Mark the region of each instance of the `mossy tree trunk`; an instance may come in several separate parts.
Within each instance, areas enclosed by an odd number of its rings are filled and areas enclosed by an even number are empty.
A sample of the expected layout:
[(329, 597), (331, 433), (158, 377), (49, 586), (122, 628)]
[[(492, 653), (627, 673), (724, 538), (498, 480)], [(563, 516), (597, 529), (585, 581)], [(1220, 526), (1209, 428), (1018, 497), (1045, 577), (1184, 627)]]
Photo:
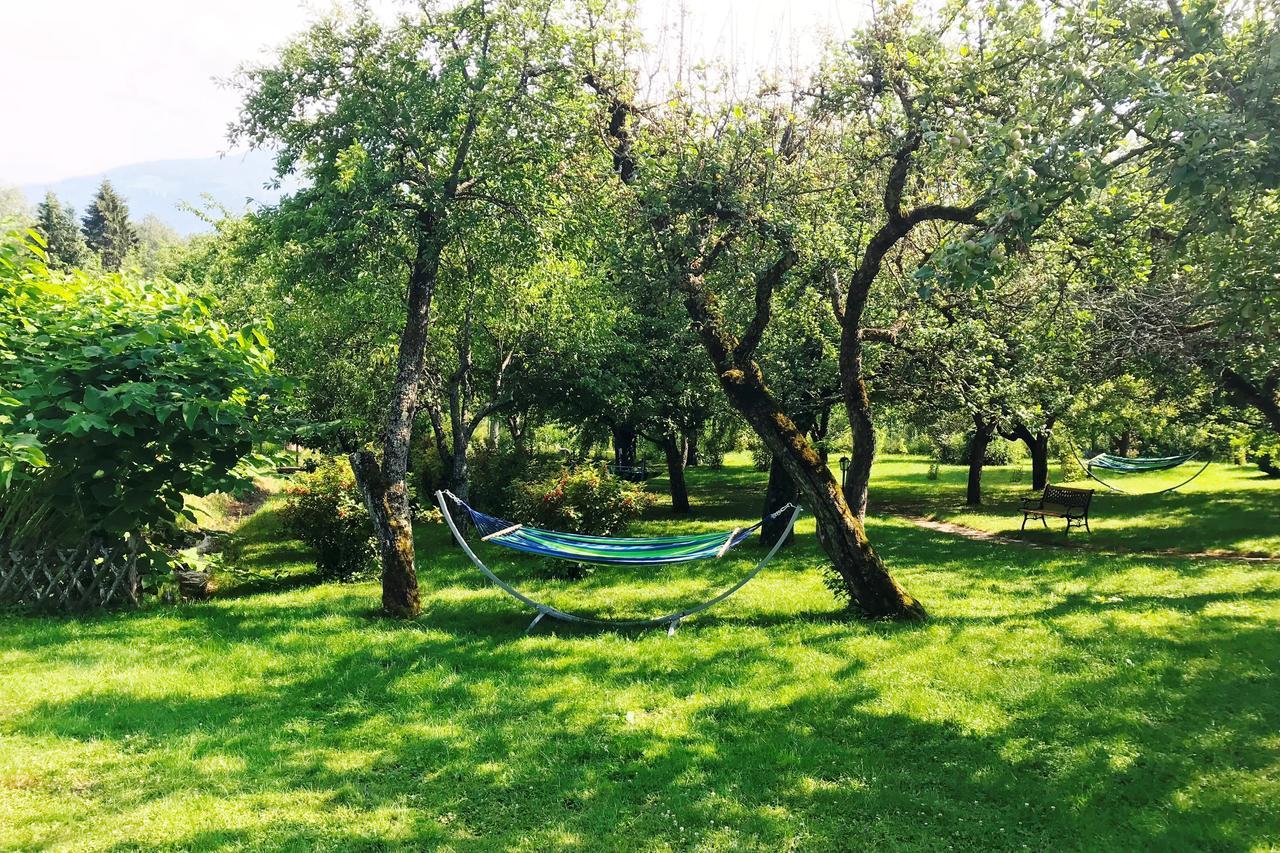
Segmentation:
[(431, 306), (442, 248), (439, 242), (423, 236), (419, 240), (409, 279), (406, 322), (401, 334), (396, 377), (391, 392), (387, 418), (383, 432), (380, 463), (369, 450), (360, 450), (350, 455), (350, 462), (372, 520), (382, 565), (382, 605), (387, 613), (403, 617), (415, 617), (421, 610), (416, 571), (407, 475), (412, 427), (419, 400)]

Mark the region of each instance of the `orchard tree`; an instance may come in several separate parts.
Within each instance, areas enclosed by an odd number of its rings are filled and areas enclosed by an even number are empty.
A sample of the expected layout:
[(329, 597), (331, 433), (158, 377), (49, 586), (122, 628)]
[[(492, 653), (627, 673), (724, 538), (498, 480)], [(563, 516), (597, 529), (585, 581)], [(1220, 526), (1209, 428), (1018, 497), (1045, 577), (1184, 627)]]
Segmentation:
[(496, 216), (516, 228), (534, 219), (555, 174), (556, 153), (574, 145), (583, 94), (577, 81), (564, 74), (564, 54), (572, 49), (573, 31), (560, 23), (563, 11), (550, 3), (473, 0), (451, 5), (428, 3), (386, 25), (366, 10), (357, 9), (348, 20), (324, 19), (284, 48), (273, 63), (243, 71), (244, 105), (233, 135), (259, 146), (275, 148), (278, 175), (300, 174), (305, 187), (285, 197), (270, 215), (299, 275), (311, 274), (340, 290), (345, 282), (358, 281), (361, 293), (378, 287), (391, 299), (403, 299), (402, 326), (377, 454), (364, 449), (350, 458), (373, 519), (383, 567), (383, 607), (390, 614), (414, 617), (420, 610), (406, 475), (413, 424), (419, 407), (432, 305), (444, 254), (456, 241)]
[(1150, 199), (1133, 217), (1133, 227), (1144, 229), (1153, 253), (1145, 277), (1112, 303), (1114, 332), (1131, 337), (1134, 352), (1200, 371), (1243, 406), (1256, 412), (1256, 424), (1280, 450), (1280, 297), (1280, 230), (1276, 226), (1280, 211), (1280, 28), (1272, 3), (1225, 4), (1173, 0), (1110, 0), (1076, 8), (1065, 18), (1072, 44), (1081, 45), (1076, 62), (1099, 104), (1117, 117), (1142, 147), (1143, 180), (1137, 186)]
[(876, 437), (864, 364), (866, 343), (895, 341), (897, 329), (868, 327), (865, 313), (887, 278), (915, 277), (919, 300), (928, 301), (937, 289), (978, 289), (993, 282), (1011, 253), (1017, 253), (1041, 237), (1053, 211), (1133, 160), (1121, 121), (1109, 113), (1092, 111), (1093, 97), (1084, 83), (1061, 65), (1061, 47), (1042, 32), (1044, 10), (1035, 4), (996, 4), (988, 7), (956, 9), (937, 29), (913, 18), (905, 7), (895, 7), (832, 54), (813, 86), (813, 110), (824, 144), (815, 147), (832, 157), (825, 169), (845, 176), (839, 220), (848, 239), (844, 248), (832, 253), (832, 300), (841, 329), (840, 373), (853, 439), (847, 498), (861, 517), (865, 510)]
[(641, 110), (634, 102), (635, 85), (626, 74), (593, 69), (585, 78), (602, 102), (604, 130), (611, 143), (615, 169), (641, 232), (636, 235), (654, 245), (668, 292), (680, 299), (726, 397), (785, 468), (817, 519), (819, 538), (832, 562), (835, 589), (853, 606), (870, 616), (922, 620), (925, 609), (893, 579), (867, 538), (862, 522), (850, 509), (825, 462), (770, 389), (758, 359), (761, 342), (773, 316), (774, 296), (798, 261), (792, 229), (777, 202), (804, 191), (805, 152), (787, 110), (762, 104), (736, 104), (704, 111), (688, 99), (673, 99), (662, 112)]
[(48, 263), (52, 269), (65, 270), (83, 266), (88, 258), (89, 252), (75, 215), (74, 208), (69, 204), (64, 206), (53, 192), (48, 192), (37, 207), (35, 226), (45, 241)]
[(103, 269), (110, 271), (119, 271), (127, 255), (138, 243), (137, 233), (130, 221), (128, 208), (124, 198), (117, 193), (108, 180), (104, 179), (88, 208), (83, 219), (84, 234), (87, 246), (100, 257)]

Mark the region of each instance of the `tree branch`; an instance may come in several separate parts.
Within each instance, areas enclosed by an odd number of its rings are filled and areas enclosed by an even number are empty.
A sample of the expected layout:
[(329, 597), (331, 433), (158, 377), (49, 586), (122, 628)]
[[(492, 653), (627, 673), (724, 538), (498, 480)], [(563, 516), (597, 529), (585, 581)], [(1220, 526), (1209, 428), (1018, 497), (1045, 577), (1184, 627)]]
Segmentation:
[(773, 265), (757, 274), (756, 279), (755, 312), (746, 330), (734, 350), (733, 357), (735, 361), (740, 363), (752, 357), (771, 318), (771, 302), (773, 291), (785, 275), (798, 262), (798, 254), (789, 244), (785, 246), (783, 254)]

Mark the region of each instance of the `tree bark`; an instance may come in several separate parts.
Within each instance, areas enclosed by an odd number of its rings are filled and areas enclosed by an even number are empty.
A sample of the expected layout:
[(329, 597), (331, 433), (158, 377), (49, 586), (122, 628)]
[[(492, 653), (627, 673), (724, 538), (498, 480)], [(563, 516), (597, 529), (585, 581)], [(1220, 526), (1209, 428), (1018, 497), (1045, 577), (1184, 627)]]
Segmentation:
[(379, 466), (369, 451), (358, 451), (350, 456), (350, 462), (372, 520), (382, 563), (382, 602), (384, 610), (391, 615), (409, 618), (417, 616), (421, 609), (417, 580), (408, 487), (406, 480), (413, 423), (419, 398), (430, 313), (442, 245), (424, 234), (419, 239), (408, 285), (406, 322), (400, 338), (396, 378), (393, 385), (382, 440), (382, 458)]
[(986, 421), (982, 416), (974, 415), (975, 429), (969, 443), (968, 452), (968, 461), (969, 465), (966, 498), (966, 504), (972, 506), (981, 506), (981, 483), (987, 450), (995, 432), (995, 425)]
[(684, 453), (679, 436), (674, 433), (665, 433), (662, 442), (667, 465), (671, 503), (673, 512), (677, 514), (686, 514), (690, 512), (690, 506), (684, 470)]
[(372, 521), (382, 567), (382, 602), (384, 611), (392, 615), (410, 618), (417, 615), (421, 609), (415, 566), (415, 558), (411, 518), (408, 512), (399, 507), (393, 490), (386, 481), (373, 453), (365, 449), (351, 454), (349, 461)]
[[(790, 516), (786, 513), (771, 519), (771, 515), (787, 503), (800, 503), (800, 496), (796, 487), (778, 457), (773, 457), (770, 465), (768, 482), (762, 511), (761, 546), (767, 548), (772, 547), (787, 528)], [(794, 540), (794, 530), (791, 530), (784, 545), (790, 545)]]

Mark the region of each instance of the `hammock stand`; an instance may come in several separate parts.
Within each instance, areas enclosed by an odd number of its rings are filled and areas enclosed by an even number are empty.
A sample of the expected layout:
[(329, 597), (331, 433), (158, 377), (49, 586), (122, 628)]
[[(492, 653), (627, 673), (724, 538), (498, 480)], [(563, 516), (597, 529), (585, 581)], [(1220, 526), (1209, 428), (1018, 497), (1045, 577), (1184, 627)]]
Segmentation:
[(1153, 496), (1175, 491), (1199, 477), (1207, 468), (1211, 460), (1206, 460), (1200, 469), (1186, 479), (1173, 486), (1154, 492), (1140, 493), (1128, 492), (1102, 479), (1093, 473), (1093, 468), (1096, 467), (1122, 474), (1164, 470), (1169, 470), (1191, 460), (1194, 454), (1170, 457), (1135, 458), (1131, 460), (1120, 457), (1113, 457), (1108, 454), (1100, 454), (1087, 460), (1082, 460), (1071, 443), (1067, 442), (1077, 462), (1089, 477), (1116, 493), (1134, 496)]
[[(683, 537), (614, 539), (563, 534), (510, 524), (478, 512), (448, 490), (436, 491), (436, 497), (444, 519), (455, 539), (476, 567), (494, 584), (513, 598), (538, 611), (525, 632), (530, 632), (546, 616), (567, 622), (610, 627), (652, 627), (666, 625), (671, 637), (685, 618), (708, 609), (731, 596), (753, 579), (774, 556), (791, 533), (802, 507), (786, 504), (768, 518), (775, 518), (788, 510), (792, 511), (786, 529), (763, 559), (740, 580), (711, 599), (687, 608), (653, 618), (625, 620), (593, 618), (563, 611), (525, 595), (500, 578), (477, 556), (458, 529), (445, 499), (451, 500), (467, 511), (479, 530), (479, 519), (490, 519), (504, 526), (482, 537), (482, 541), (489, 541), (519, 550), (583, 562), (653, 565), (681, 562), (710, 557), (718, 557), (746, 539), (763, 521), (744, 529), (735, 529), (728, 534), (715, 534), (698, 537)], [(529, 547), (529, 539), (544, 535), (550, 541), (579, 542), (624, 553), (627, 548), (651, 549), (687, 544), (692, 548), (703, 540), (707, 543), (705, 547), (678, 555), (655, 559), (585, 555), (545, 548)]]

